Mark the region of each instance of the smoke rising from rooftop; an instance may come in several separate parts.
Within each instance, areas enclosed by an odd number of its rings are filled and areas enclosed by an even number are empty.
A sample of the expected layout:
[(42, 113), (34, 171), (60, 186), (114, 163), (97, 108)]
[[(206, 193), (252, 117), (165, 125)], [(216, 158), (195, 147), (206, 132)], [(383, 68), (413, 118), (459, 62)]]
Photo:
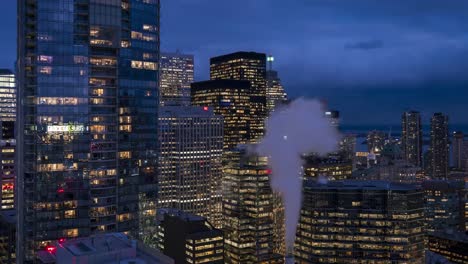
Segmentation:
[(266, 134), (262, 141), (257, 148), (258, 153), (269, 157), (269, 164), (272, 169), (271, 188), (281, 194), (285, 206), (286, 224), (286, 242), (288, 248), (292, 248), (294, 242), (296, 227), (298, 221), (302, 199), (302, 167), (303, 163), (302, 154), (313, 152), (322, 155), (335, 151), (340, 137), (337, 129), (331, 126), (329, 121), (324, 115), (325, 111), (321, 103), (317, 100), (308, 100), (300, 98), (285, 106), (274, 111), (266, 122)]

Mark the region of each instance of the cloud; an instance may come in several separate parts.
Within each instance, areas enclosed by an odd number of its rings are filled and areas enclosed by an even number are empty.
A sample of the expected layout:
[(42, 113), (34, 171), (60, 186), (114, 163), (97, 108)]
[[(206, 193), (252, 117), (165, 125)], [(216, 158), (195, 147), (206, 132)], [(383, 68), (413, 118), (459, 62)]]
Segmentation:
[[(272, 54), (276, 57), (274, 68), (278, 71), (288, 92), (293, 95), (312, 94), (324, 89), (378, 89), (382, 86), (401, 86), (418, 89), (426, 83), (433, 81), (443, 82), (448, 86), (468, 83), (468, 74), (464, 73), (468, 67), (468, 38), (465, 27), (468, 22), (468, 1), (412, 0), (355, 0), (351, 1), (333, 0), (301, 0), (285, 2), (278, 0), (239, 0), (235, 1), (221, 0), (214, 1), (206, 0), (195, 1), (181, 0), (170, 0), (163, 5), (162, 48), (179, 48), (184, 51), (194, 53), (196, 57), (196, 80), (208, 79), (209, 73), (209, 57), (240, 50), (257, 51)], [(181, 18), (180, 10), (189, 10)]]
[(361, 41), (352, 43), (349, 43), (345, 45), (345, 49), (358, 50), (371, 50), (383, 48), (384, 46), (383, 42), (380, 40), (369, 40), (365, 41)]

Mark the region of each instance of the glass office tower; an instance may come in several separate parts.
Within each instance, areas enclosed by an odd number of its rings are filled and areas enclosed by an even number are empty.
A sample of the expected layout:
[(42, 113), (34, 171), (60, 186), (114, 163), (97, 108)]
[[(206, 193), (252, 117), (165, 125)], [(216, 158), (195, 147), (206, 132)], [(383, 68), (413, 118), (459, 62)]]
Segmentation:
[(296, 234), (295, 249), (295, 263), (303, 264), (314, 263), (372, 263), (377, 264), (396, 263), (416, 264), (425, 263), (424, 192), (416, 186), (380, 181), (338, 181), (321, 184), (309, 179), (304, 184), (304, 191), (303, 202)]
[(255, 143), (260, 141), (264, 134), (264, 123), (267, 116), (267, 86), (266, 63), (266, 54), (253, 52), (238, 52), (234, 53), (210, 58), (210, 80), (242, 80), (250, 82), (249, 97), (250, 95), (250, 111), (249, 134), (249, 138), (251, 142)]
[(23, 263), (34, 262), (34, 253), (59, 239), (76, 237), (105, 232), (124, 232), (141, 239), (149, 239), (142, 234), (151, 234), (156, 208), (156, 166), (159, 36), (159, 0), (18, 0), (18, 96), (22, 102), (18, 107), (18, 159), (19, 163), (17, 187), (18, 199), (18, 262)]
[(179, 52), (171, 53), (165, 52), (160, 55), (160, 106), (177, 105), (189, 106), (191, 103), (191, 94), (190, 85), (194, 80), (194, 55), (182, 54)]

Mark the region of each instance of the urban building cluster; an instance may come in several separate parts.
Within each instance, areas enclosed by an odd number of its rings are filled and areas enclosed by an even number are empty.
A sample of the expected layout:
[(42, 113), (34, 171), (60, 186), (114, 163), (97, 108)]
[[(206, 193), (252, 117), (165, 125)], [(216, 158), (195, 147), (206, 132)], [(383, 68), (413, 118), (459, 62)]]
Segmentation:
[[(279, 194), (270, 187), (271, 170), (268, 157), (252, 153), (249, 148), (261, 141), (269, 114), (287, 106), (289, 101), (278, 72), (273, 69), (274, 57), (265, 53), (240, 51), (210, 58), (210, 80), (194, 81), (195, 55), (160, 51), (160, 0), (72, 0), (68, 1), (20, 0), (18, 4), (18, 55), (16, 71), (0, 70), (0, 185), (0, 263), (115, 263), (236, 264), (285, 263), (292, 260), (296, 263), (424, 263), (433, 255), (455, 263), (468, 263), (468, 190), (468, 140), (462, 130), (450, 134), (448, 116), (437, 112), (431, 117), (429, 133), (424, 132), (421, 113), (412, 110), (402, 114), (400, 136), (373, 129), (363, 136), (344, 132), (338, 150), (325, 156), (304, 152), (302, 173), (303, 183), (303, 199), (293, 248), (286, 247), (285, 237), (285, 206)], [(323, 114), (336, 129), (340, 129), (340, 112), (327, 109)], [(364, 137), (367, 151), (358, 150), (359, 137)]]

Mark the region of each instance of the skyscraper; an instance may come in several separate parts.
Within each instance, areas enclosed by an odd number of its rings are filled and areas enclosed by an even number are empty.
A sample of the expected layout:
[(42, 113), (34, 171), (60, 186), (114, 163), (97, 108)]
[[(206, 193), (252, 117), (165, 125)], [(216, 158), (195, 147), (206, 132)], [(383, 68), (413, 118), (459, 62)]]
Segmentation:
[(223, 191), (223, 209), (224, 223), (223, 227), (225, 234), (225, 263), (235, 264), (246, 263), (284, 263), (284, 258), (280, 255), (274, 253), (276, 243), (273, 231), (278, 230), (275, 226), (273, 217), (273, 213), (275, 198), (271, 188), (269, 180), (271, 172), (267, 165), (267, 158), (247, 153), (246, 148), (240, 148), (229, 153), (229, 162), (224, 171), (223, 182), (224, 186)]
[(214, 115), (212, 108), (185, 106), (165, 106), (160, 108), (159, 115), (159, 141), (160, 147), (158, 184), (159, 188), (158, 197), (158, 208), (176, 208), (194, 214), (207, 217), (211, 223), (218, 227), (221, 227), (221, 193), (222, 187), (221, 182), (222, 172), (223, 136), (223, 116)]
[(464, 133), (460, 131), (458, 131), (453, 134), (452, 149), (452, 151), (453, 167), (458, 170), (465, 170), (468, 166), (468, 142), (464, 137)]
[(165, 53), (161, 53), (160, 64), (160, 103), (162, 106), (167, 105), (182, 105), (186, 106), (190, 105), (190, 99), (191, 95), (190, 90), (190, 85), (194, 80), (194, 55), (180, 54), (179, 52), (171, 53), (163, 52)]
[(448, 175), (449, 171), (449, 147), (448, 116), (444, 115), (441, 113), (435, 113), (431, 120), (431, 124), (430, 139), (428, 173), (431, 178), (436, 179), (446, 179)]
[(464, 182), (460, 181), (434, 180), (424, 181), (422, 184), (425, 194), (425, 208), (426, 228), (428, 232), (441, 231), (445, 231), (464, 230), (464, 222), (465, 206), (464, 202), (466, 191)]
[(312, 180), (305, 182), (303, 202), (297, 232), (295, 247), (295, 261), (300, 264), (319, 263), (408, 263), (416, 264), (423, 263), (425, 251), (424, 244), (425, 240), (424, 219), (424, 208), (423, 191), (413, 186), (377, 181), (355, 181), (333, 182), (325, 184), (319, 184)]
[(274, 61), (274, 57), (268, 55), (267, 60), (269, 64), (268, 69), (266, 75), (267, 82), (266, 89), (266, 99), (267, 109), (270, 113), (278, 105), (286, 101), (287, 101), (287, 95), (282, 85), (277, 71), (274, 71), (272, 66)]
[(239, 144), (245, 144), (249, 142), (250, 131), (249, 127), (250, 119), (250, 98), (249, 94), (250, 84), (248, 81), (231, 80), (215, 80), (193, 83), (191, 87), (192, 101), (193, 105), (204, 107), (212, 107), (215, 114), (223, 116), (224, 120), (224, 149), (230, 149), (234, 148)]
[(143, 240), (150, 239), (154, 232), (157, 184), (156, 177), (159, 37), (159, 0), (86, 0), (57, 1), (53, 0), (18, 0), (18, 96), (23, 102), (18, 108), (18, 162), (23, 165), (18, 167), (18, 228), (17, 255), (19, 263), (30, 263), (34, 257), (35, 252), (61, 238), (79, 237), (104, 232), (124, 232)]
[(422, 157), (422, 151), (423, 145), (422, 126), (420, 113), (415, 111), (412, 111), (403, 113), (402, 118), (402, 130), (401, 143), (403, 154), (404, 159), (408, 162), (416, 166), (421, 167), (423, 166)]
[(238, 52), (216, 57), (210, 59), (210, 79), (213, 80), (227, 79), (234, 80), (245, 80), (250, 82), (250, 87), (249, 92), (250, 98), (250, 116), (251, 118), (249, 123), (250, 135), (250, 142), (256, 142), (263, 137), (264, 131), (264, 122), (267, 116), (267, 94), (266, 90), (267, 85), (266, 76), (266, 54), (251, 52)]
[(16, 144), (15, 135), (16, 105), (16, 93), (15, 76), (12, 71), (5, 69), (0, 69), (0, 164), (0, 211), (14, 209), (14, 195), (15, 167), (15, 154)]

